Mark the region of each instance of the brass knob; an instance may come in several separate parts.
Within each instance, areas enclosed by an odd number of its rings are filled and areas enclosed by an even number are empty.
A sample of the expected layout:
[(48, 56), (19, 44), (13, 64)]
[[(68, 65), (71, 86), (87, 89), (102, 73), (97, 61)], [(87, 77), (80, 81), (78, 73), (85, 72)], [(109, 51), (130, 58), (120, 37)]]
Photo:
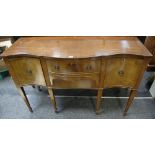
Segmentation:
[(32, 74), (32, 70), (28, 69), (26, 72), (29, 74)]
[(60, 67), (59, 65), (55, 65), (54, 67), (57, 71), (58, 69), (59, 71)]
[(124, 75), (124, 71), (123, 70), (119, 70), (118, 73), (121, 77), (122, 76)]

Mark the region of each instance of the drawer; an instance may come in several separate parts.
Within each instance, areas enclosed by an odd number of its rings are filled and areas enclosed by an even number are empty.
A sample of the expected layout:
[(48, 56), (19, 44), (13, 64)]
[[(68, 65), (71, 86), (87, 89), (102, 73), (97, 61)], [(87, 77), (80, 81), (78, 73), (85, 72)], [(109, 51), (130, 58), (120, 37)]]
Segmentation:
[(65, 89), (74, 88), (98, 88), (99, 84), (99, 74), (87, 75), (88, 74), (82, 75), (77, 75), (73, 74), (75, 75), (58, 74), (51, 74), (50, 77), (50, 81), (53, 88), (67, 88)]
[(141, 72), (141, 70), (143, 66), (144, 61), (143, 59), (133, 58), (111, 58), (107, 59), (107, 61), (105, 79), (103, 86), (106, 87), (120, 86), (125, 87), (134, 87), (137, 82), (139, 76)]
[(79, 72), (92, 73), (99, 72), (100, 70), (100, 59), (98, 58), (94, 58), (96, 59), (53, 59), (47, 60), (47, 67), (49, 72), (54, 73), (64, 73)]
[(45, 86), (46, 85), (45, 82), (43, 72), (41, 67), (40, 60), (36, 58), (23, 57), (21, 58), (10, 58), (9, 60), (9, 64), (11, 64), (13, 70), (15, 75), (17, 79), (21, 85), (32, 84), (41, 85)]

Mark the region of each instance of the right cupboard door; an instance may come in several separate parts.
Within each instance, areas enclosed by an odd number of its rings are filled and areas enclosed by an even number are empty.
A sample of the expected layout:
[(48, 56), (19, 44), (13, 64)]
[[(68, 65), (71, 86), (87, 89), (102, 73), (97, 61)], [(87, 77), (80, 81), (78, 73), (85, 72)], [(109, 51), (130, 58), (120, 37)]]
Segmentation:
[(130, 87), (134, 88), (137, 82), (141, 72), (143, 72), (144, 59), (128, 57), (123, 57), (125, 58), (119, 57), (113, 57), (105, 60), (104, 59), (101, 61), (106, 61), (105, 78), (103, 82), (103, 86), (104, 88), (117, 87)]

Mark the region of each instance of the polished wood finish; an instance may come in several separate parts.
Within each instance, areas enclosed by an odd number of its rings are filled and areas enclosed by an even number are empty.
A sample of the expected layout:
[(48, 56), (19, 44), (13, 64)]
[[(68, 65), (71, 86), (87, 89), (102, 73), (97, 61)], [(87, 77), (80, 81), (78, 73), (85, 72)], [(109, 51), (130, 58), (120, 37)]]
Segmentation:
[(84, 58), (85, 59), (53, 59), (47, 60), (47, 64), (49, 71), (49, 72), (54, 73), (63, 73), (67, 74), (68, 73), (79, 72), (90, 73), (95, 72), (99, 73), (100, 71), (100, 59), (96, 58), (97, 59), (93, 58), (88, 59)]
[(124, 112), (127, 112), (133, 100), (143, 75), (143, 74), (152, 55), (149, 52), (143, 45), (136, 37), (28, 37), (19, 39), (12, 47), (8, 49), (1, 55), (4, 59), (15, 82), (18, 88), (27, 85), (39, 85), (46, 86), (48, 90), (52, 103), (54, 107), (55, 111), (57, 111), (56, 101), (53, 92), (53, 88), (58, 89), (68, 89), (72, 88), (79, 89), (77, 88), (90, 89), (94, 89), (98, 90), (96, 105), (96, 113), (100, 112), (102, 92), (104, 88), (120, 87), (125, 88), (129, 88), (132, 90)]
[(107, 62), (106, 72), (105, 70), (106, 74), (105, 81), (102, 81), (105, 83), (101, 86), (104, 87), (108, 88), (111, 87), (119, 87), (121, 86), (126, 87), (130, 87), (134, 88), (134, 87), (136, 84), (137, 80), (141, 71), (141, 67), (143, 66), (143, 61), (145, 60), (136, 58), (124, 57), (123, 56), (121, 57), (108, 58), (106, 64)]
[(50, 80), (51, 84), (50, 86), (54, 88), (60, 88), (58, 89), (64, 88), (62, 89), (75, 88), (82, 88), (89, 89), (93, 88), (95, 89), (99, 88), (99, 74), (95, 74), (89, 75), (91, 74), (76, 74), (72, 75), (60, 74), (51, 74), (50, 76)]
[(82, 58), (106, 56), (123, 54), (150, 57), (151, 55), (148, 51), (139, 40), (135, 37), (28, 37), (24, 38), (21, 38), (13, 44), (11, 48), (7, 49), (3, 54), (2, 56), (4, 57), (9, 56), (18, 56), (22, 55), (23, 56), (25, 55), (37, 57), (42, 57), (63, 58)]
[(18, 83), (19, 81), (20, 85), (28, 85), (30, 84), (46, 86), (42, 70), (40, 62), (40, 60), (36, 58), (27, 58), (23, 57), (21, 58), (12, 58), (8, 60), (12, 67), (12, 70), (13, 68), (15, 75), (16, 73), (16, 78), (18, 78)]

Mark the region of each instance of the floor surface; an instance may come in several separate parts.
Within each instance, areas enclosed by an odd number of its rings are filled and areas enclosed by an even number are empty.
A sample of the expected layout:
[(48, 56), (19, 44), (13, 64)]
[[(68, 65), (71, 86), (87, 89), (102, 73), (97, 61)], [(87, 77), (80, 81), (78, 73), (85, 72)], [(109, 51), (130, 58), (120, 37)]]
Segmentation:
[[(102, 99), (102, 107), (103, 111), (100, 115), (96, 115), (94, 110), (95, 108), (95, 99), (96, 91), (84, 90), (55, 90), (54, 92), (56, 96), (56, 100), (58, 105), (59, 113), (57, 114), (55, 113), (51, 104), (48, 95), (46, 88), (42, 88), (42, 91), (38, 91), (37, 87), (35, 89), (30, 86), (25, 88), (28, 97), (31, 105), (34, 111), (33, 114), (29, 112), (23, 100), (18, 93), (16, 88), (11, 78), (10, 77), (4, 78), (6, 79), (0, 81), (0, 118), (11, 119), (53, 119), (99, 119), (97, 118), (104, 119), (115, 119), (113, 118), (122, 119), (144, 119), (155, 118), (155, 101), (151, 96), (146, 86), (147, 79), (153, 74), (146, 72), (144, 76), (138, 91), (137, 97), (139, 97), (134, 100), (133, 104), (129, 110), (127, 116), (122, 116), (123, 112), (127, 99), (126, 97), (130, 94), (127, 89), (112, 89), (104, 90), (104, 96), (109, 98)], [(118, 98), (123, 97), (125, 98)]]

